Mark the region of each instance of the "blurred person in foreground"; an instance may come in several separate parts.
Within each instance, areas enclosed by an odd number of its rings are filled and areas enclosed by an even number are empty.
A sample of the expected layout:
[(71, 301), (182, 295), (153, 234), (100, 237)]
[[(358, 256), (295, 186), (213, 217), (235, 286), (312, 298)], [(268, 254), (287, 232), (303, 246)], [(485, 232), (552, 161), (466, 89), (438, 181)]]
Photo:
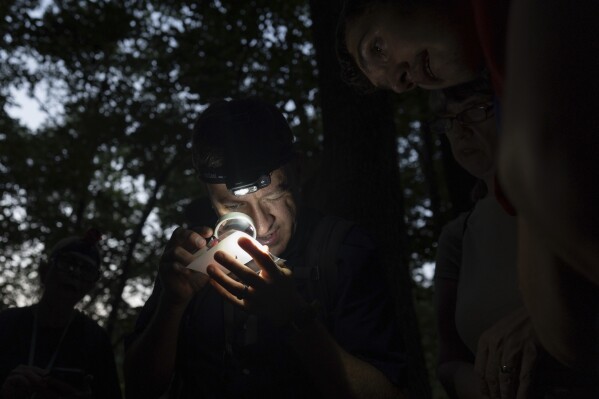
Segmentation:
[(33, 306), (7, 309), (0, 314), (0, 398), (5, 399), (32, 398), (75, 398), (120, 399), (121, 394), (112, 347), (108, 335), (94, 320), (75, 309), (75, 305), (94, 287), (100, 275), (101, 255), (98, 243), (102, 236), (97, 230), (91, 229), (83, 237), (73, 236), (62, 239), (50, 251), (46, 260), (40, 263), (39, 272), (43, 293), (39, 302)]

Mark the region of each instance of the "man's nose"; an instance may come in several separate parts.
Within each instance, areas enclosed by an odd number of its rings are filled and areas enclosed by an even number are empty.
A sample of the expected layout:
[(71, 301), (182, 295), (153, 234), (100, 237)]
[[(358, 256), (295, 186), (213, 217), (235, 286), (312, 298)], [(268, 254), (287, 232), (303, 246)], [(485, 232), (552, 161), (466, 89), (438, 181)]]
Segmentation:
[(462, 139), (468, 138), (473, 135), (473, 131), (471, 126), (462, 122), (458, 121), (460, 120), (455, 120), (453, 125), (452, 132), (457, 138)]
[(268, 208), (260, 205), (254, 207), (254, 208), (251, 216), (254, 222), (256, 228), (256, 232), (258, 237), (266, 235), (269, 231), (272, 225), (274, 218)]
[(413, 89), (417, 86), (413, 81), (410, 72), (410, 67), (407, 61), (399, 64), (390, 66), (387, 71), (388, 86), (396, 93), (400, 94), (408, 91)]

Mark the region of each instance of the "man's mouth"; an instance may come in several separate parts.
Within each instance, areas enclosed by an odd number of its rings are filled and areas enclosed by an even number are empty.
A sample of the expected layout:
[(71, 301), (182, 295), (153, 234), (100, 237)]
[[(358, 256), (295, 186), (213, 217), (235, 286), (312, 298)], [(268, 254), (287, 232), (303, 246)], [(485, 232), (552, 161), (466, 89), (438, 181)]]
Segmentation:
[(261, 243), (263, 245), (268, 245), (269, 247), (276, 243), (278, 237), (277, 232), (276, 230), (271, 233), (263, 236), (257, 237), (257, 241)]

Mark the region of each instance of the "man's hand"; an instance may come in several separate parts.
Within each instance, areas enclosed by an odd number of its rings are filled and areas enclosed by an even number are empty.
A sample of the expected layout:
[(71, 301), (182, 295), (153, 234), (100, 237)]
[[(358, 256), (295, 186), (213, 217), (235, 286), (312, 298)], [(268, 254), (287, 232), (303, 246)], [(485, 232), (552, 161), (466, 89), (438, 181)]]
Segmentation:
[(475, 370), (482, 379), (482, 392), (485, 396), (495, 399), (526, 399), (531, 380), (531, 374), (537, 355), (537, 342), (530, 319), (525, 309), (521, 308), (505, 317), (481, 335), (478, 344), (475, 366)]
[(249, 312), (268, 319), (279, 325), (289, 322), (294, 312), (305, 304), (294, 286), (291, 271), (285, 267), (280, 267), (274, 262), (266, 251), (260, 248), (247, 238), (239, 238), (238, 243), (241, 248), (251, 255), (255, 262), (260, 268), (261, 272), (257, 273), (237, 261), (226, 253), (219, 251), (214, 255), (215, 260), (233, 273), (238, 279), (228, 276), (221, 270), (213, 265), (209, 265), (207, 270), (212, 280), (210, 281), (213, 286), (221, 295), (232, 303), (245, 309)]
[(86, 399), (92, 397), (90, 385), (88, 384), (82, 389), (77, 389), (66, 383), (48, 375), (48, 371), (37, 367), (32, 366), (20, 365), (11, 371), (1, 388), (0, 395), (3, 399), (12, 399), (31, 398), (34, 394), (37, 399), (52, 399), (56, 398), (73, 399)]
[(164, 288), (163, 299), (172, 305), (186, 305), (196, 293), (204, 287), (209, 279), (206, 275), (186, 268), (186, 266), (194, 260), (193, 254), (207, 245), (207, 239), (212, 236), (212, 229), (204, 227), (199, 230), (199, 233), (179, 227), (173, 233), (165, 249), (161, 258), (159, 270), (159, 276)]
[(0, 390), (0, 397), (7, 399), (11, 399), (30, 398), (33, 393), (46, 388), (46, 381), (44, 377), (47, 373), (46, 371), (41, 368), (23, 365), (20, 365), (13, 369), (6, 379)]

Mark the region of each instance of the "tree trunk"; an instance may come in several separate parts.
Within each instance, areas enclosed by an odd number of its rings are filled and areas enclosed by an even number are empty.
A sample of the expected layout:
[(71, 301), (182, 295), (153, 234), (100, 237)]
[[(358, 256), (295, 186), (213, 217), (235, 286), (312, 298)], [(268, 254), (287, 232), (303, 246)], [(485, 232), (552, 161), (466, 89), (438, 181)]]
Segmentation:
[(173, 169), (180, 163), (180, 159), (175, 157), (166, 167), (156, 181), (156, 184), (150, 196), (140, 220), (130, 238), (126, 255), (121, 268), (121, 272), (118, 278), (117, 286), (112, 294), (110, 304), (110, 312), (105, 327), (109, 336), (112, 337), (118, 318), (118, 311), (120, 306), (123, 301), (122, 295), (128, 280), (131, 273), (131, 268), (134, 252), (139, 242), (143, 237), (142, 232), (148, 217), (154, 208), (160, 191), (164, 185)]
[(435, 165), (434, 156), (436, 148), (435, 147), (435, 142), (432, 135), (427, 130), (421, 130), (420, 135), (422, 142), (422, 157), (420, 157), (420, 161), (428, 190), (430, 201), (430, 209), (433, 215), (433, 230), (434, 240), (437, 240), (446, 221), (443, 216), (441, 202), (441, 195), (439, 189), (439, 183), (435, 169)]
[(359, 96), (339, 79), (339, 68), (334, 51), (334, 32), (341, 2), (310, 0), (313, 25), (313, 32), (319, 76), (320, 97), (323, 120), (324, 138), (324, 151), (318, 176), (305, 191), (306, 202), (327, 212), (354, 220), (368, 228), (374, 233), (382, 250), (382, 258), (388, 272), (397, 303), (397, 311), (409, 358), (407, 385), (414, 397), (427, 398), (431, 396), (412, 296), (412, 283), (407, 260), (403, 198), (400, 182), (395, 127), (393, 120), (393, 112), (388, 96), (384, 93), (367, 96)]

